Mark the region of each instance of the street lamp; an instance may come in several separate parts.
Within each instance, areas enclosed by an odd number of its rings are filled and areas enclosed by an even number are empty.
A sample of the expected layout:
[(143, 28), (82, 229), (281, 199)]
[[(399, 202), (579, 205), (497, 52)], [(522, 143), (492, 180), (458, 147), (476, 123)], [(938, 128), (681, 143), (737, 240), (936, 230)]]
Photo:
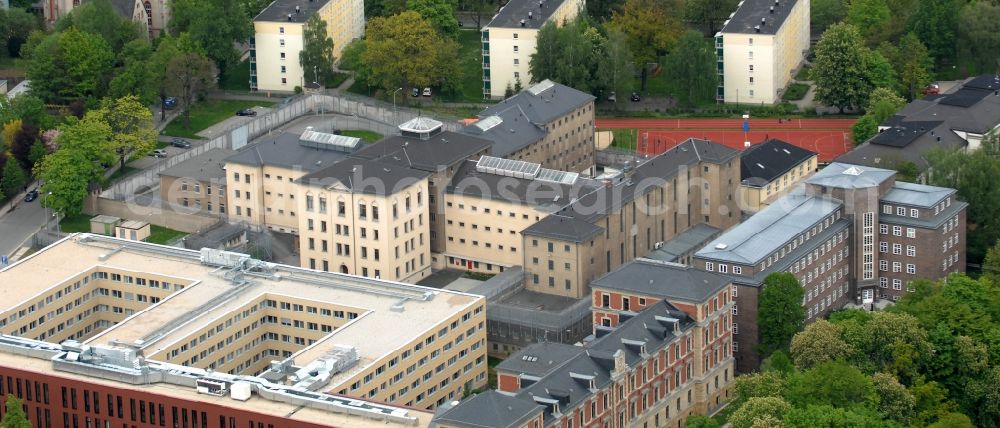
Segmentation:
[(393, 104), (394, 118), (393, 123), (394, 125), (398, 125), (398, 111), (396, 105), (396, 94), (404, 88), (401, 87), (392, 92), (393, 100)]

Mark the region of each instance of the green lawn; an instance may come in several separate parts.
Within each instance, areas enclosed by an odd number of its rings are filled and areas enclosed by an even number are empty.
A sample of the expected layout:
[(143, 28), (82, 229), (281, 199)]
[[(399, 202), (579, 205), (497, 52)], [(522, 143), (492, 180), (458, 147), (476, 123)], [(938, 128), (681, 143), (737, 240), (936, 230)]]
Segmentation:
[[(445, 101), (464, 102), (481, 102), (483, 98), (482, 92), (483, 84), (481, 32), (474, 30), (459, 30), (457, 37), (460, 47), (458, 53), (458, 58), (460, 70), (459, 94), (444, 97)], [(494, 91), (503, 92), (504, 88), (495, 88)], [(528, 82), (524, 82), (525, 87)]]
[(186, 235), (187, 233), (179, 231), (156, 225), (150, 225), (151, 235), (144, 241), (157, 244), (166, 244), (171, 241)]
[(810, 70), (812, 69), (808, 66), (803, 66), (795, 76), (795, 79), (801, 81), (810, 81), (811, 79)]
[[(634, 90), (640, 92), (644, 96), (651, 96), (664, 97), (672, 95), (673, 91), (671, 87), (670, 82), (665, 72), (661, 71), (658, 75), (654, 76), (651, 71), (647, 76), (647, 85), (645, 90), (641, 90), (642, 77), (637, 77), (634, 82)], [(616, 94), (620, 102), (627, 101), (630, 94)]]
[(238, 110), (257, 106), (270, 107), (275, 106), (274, 102), (235, 100), (207, 100), (194, 105), (191, 109), (190, 130), (184, 129), (185, 118), (182, 114), (168, 124), (161, 134), (179, 137), (198, 139), (202, 138), (197, 133), (221, 121), (233, 116)]
[(224, 90), (245, 91), (250, 91), (250, 64), (248, 59), (240, 62), (237, 66), (231, 68), (222, 75), (219, 80), (219, 87)]
[(791, 83), (787, 89), (782, 96), (782, 99), (788, 101), (794, 101), (803, 99), (809, 89), (809, 85), (800, 83)]
[(376, 132), (364, 130), (342, 130), (341, 134), (345, 136), (361, 138), (364, 143), (372, 143), (381, 140), (383, 137), (383, 135)]
[(637, 129), (613, 129), (611, 131), (614, 139), (611, 147), (627, 150), (635, 150), (638, 136), (637, 135)]
[(60, 221), (60, 228), (63, 233), (90, 232), (90, 220), (92, 216), (84, 214), (79, 214), (65, 217)]

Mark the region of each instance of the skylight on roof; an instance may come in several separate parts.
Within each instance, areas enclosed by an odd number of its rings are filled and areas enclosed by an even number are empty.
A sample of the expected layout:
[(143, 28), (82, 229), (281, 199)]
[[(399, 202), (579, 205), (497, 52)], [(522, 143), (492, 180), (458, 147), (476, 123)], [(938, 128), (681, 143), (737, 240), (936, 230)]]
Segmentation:
[(503, 122), (502, 118), (496, 115), (492, 115), (481, 119), (473, 124), (473, 125), (479, 129), (483, 132), (486, 132), (495, 127)]
[(529, 92), (534, 95), (537, 96), (549, 89), (551, 89), (556, 84), (550, 80), (547, 79), (534, 85), (528, 88)]
[(861, 176), (859, 175), (863, 174), (864, 170), (856, 166), (851, 166), (851, 167), (843, 171), (843, 174), (848, 175), (857, 176)]

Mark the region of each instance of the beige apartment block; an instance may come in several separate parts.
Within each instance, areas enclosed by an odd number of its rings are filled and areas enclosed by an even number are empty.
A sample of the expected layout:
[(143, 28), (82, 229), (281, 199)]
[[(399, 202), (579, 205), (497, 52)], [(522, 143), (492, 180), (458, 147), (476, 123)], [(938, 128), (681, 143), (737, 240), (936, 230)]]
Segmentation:
[(297, 86), (304, 87), (306, 83), (304, 71), (299, 63), (299, 53), (304, 47), (303, 32), (306, 20), (314, 14), (318, 14), (322, 20), (326, 22), (328, 36), (332, 38), (334, 43), (334, 57), (339, 58), (342, 49), (352, 41), (363, 36), (365, 22), (363, 0), (315, 0), (307, 1), (285, 0), (276, 0), (254, 18), (254, 36), (250, 43), (251, 81), (250, 90), (290, 92)]
[(588, 295), (590, 282), (618, 267), (657, 248), (657, 243), (667, 241), (697, 224), (706, 224), (724, 230), (740, 222), (740, 211), (736, 200), (739, 183), (740, 160), (736, 151), (710, 141), (690, 139), (671, 150), (634, 167), (628, 172), (606, 180), (594, 191), (572, 197), (571, 203), (523, 230), (524, 266), (527, 290), (578, 298)]
[(236, 153), (232, 150), (226, 149), (213, 149), (180, 163), (159, 173), (160, 179), (160, 198), (167, 208), (174, 212), (224, 216), (226, 214), (227, 198), (224, 163), (226, 158)]
[(243, 148), (225, 160), (226, 184), (228, 203), (228, 218), (231, 223), (246, 223), (254, 227), (289, 233), (297, 233), (300, 226), (297, 196), (299, 186), (294, 182), (303, 176), (347, 158), (348, 154), (362, 144), (359, 139), (315, 132), (308, 130), (302, 134), (285, 133)]
[(545, 168), (593, 175), (595, 166), (594, 121), (594, 97), (587, 93), (548, 80), (544, 80), (480, 112), (478, 116), (479, 120), (465, 128), (465, 133), (493, 141), (492, 155), (499, 157), (540, 164)]
[(742, 211), (756, 212), (766, 207), (787, 193), (797, 185), (808, 178), (818, 169), (818, 154), (798, 147), (780, 140), (769, 140), (762, 143), (754, 145), (741, 152), (741, 177), (739, 201)]
[(529, 70), (530, 57), (536, 52), (536, 40), (539, 29), (549, 21), (559, 25), (575, 18), (585, 7), (585, 0), (510, 0), (482, 30), (483, 84), (483, 98), (499, 99), (503, 97), (507, 89), (515, 90), (519, 87), (524, 87), (534, 82)]
[(810, 45), (810, 0), (744, 0), (716, 36), (716, 49), (718, 58), (719, 82), (717, 99), (729, 103), (760, 104), (771, 104), (780, 100), (780, 96), (803, 60)]
[[(281, 390), (293, 387), (315, 403), (308, 406), (338, 419), (350, 414), (362, 417), (371, 406), (401, 406), (431, 409), (487, 384), (486, 341), (484, 297), (257, 261), (244, 254), (207, 249), (195, 251), (87, 234), (75, 234), (0, 271), (0, 284), (4, 284), (5, 303), (0, 308), (0, 332), (58, 350), (60, 341), (73, 340), (67, 349), (77, 349), (73, 364), (89, 364), (84, 368), (69, 370), (92, 378), (126, 380), (143, 370), (132, 384), (145, 385), (147, 391), (160, 390), (182, 378), (191, 379), (173, 387), (174, 392), (198, 400), (194, 384), (206, 382), (222, 389), (247, 380), (255, 384), (252, 402), (227, 401), (235, 410), (258, 403), (266, 410), (272, 402), (290, 402)], [(356, 399), (355, 410), (319, 404), (337, 400), (329, 393)], [(10, 363), (12, 340), (8, 336), (0, 350), (0, 364)], [(91, 353), (104, 356), (100, 365), (91, 364)], [(409, 412), (401, 408), (390, 413), (403, 417)], [(284, 416), (294, 418), (297, 411), (289, 408)]]
[(395, 165), (373, 161), (352, 159), (343, 161), (305, 176), (297, 181), (299, 205), (299, 247), (302, 266), (314, 269), (414, 283), (430, 275), (430, 227), (428, 202), (428, 173)]
[[(151, 39), (159, 36), (169, 23), (170, 15), (168, 0), (111, 0), (112, 9), (123, 17), (130, 19), (139, 24), (148, 34)], [(84, 1), (78, 0), (44, 0), (40, 2), (45, 23), (52, 26), (61, 18), (69, 14)]]

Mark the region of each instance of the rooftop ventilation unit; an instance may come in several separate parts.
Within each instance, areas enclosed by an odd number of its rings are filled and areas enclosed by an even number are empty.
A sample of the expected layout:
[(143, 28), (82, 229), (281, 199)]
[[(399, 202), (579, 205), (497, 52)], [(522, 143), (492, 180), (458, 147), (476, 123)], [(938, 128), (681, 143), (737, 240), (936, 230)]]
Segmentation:
[(727, 244), (723, 243), (719, 243), (715, 245), (715, 249), (722, 250), (726, 249), (728, 246)]

